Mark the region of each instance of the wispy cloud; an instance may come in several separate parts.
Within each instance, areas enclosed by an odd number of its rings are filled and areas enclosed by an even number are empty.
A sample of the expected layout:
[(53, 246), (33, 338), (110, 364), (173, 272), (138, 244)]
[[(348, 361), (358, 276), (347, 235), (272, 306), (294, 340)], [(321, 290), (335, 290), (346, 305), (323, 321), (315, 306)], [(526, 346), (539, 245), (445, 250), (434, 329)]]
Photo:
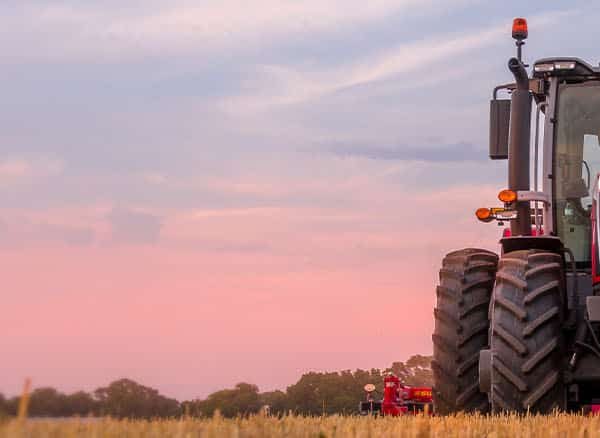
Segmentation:
[(152, 244), (156, 243), (160, 235), (162, 224), (160, 217), (153, 214), (124, 207), (115, 207), (110, 212), (107, 217), (110, 224), (113, 242), (117, 243), (134, 244)]
[(405, 161), (448, 162), (482, 161), (487, 160), (486, 152), (484, 149), (467, 142), (460, 142), (462, 143), (443, 145), (423, 145), (418, 147), (412, 146), (395, 146), (391, 147), (364, 145), (335, 145), (330, 150), (336, 155), (344, 157), (361, 157), (376, 160)]
[[(464, 61), (463, 56), (476, 50), (504, 42), (504, 36), (509, 35), (510, 23), (503, 22), (476, 29), (469, 29), (462, 32), (435, 36), (410, 42), (406, 42), (371, 53), (367, 53), (350, 64), (340, 65), (333, 68), (309, 68), (301, 70), (281, 65), (265, 65), (257, 67), (255, 79), (247, 84), (252, 93), (223, 99), (221, 107), (230, 112), (265, 110), (274, 106), (294, 104), (318, 98), (342, 90), (391, 78), (397, 75), (420, 71), (427, 71), (432, 65), (455, 58)], [(457, 73), (457, 63), (447, 63), (443, 70), (430, 71), (423, 77), (413, 77), (407, 80), (406, 87), (422, 86), (432, 81), (440, 82)], [(577, 10), (545, 12), (531, 18), (536, 30), (555, 24), (565, 17), (577, 14)], [(459, 73), (465, 75), (469, 70), (459, 68)]]
[[(237, 50), (271, 44), (281, 38), (296, 35), (311, 35), (343, 31), (402, 12), (432, 10), (443, 3), (446, 8), (449, 3), (438, 0), (373, 0), (366, 2), (355, 0), (338, 0), (326, 2), (315, 0), (294, 1), (258, 0), (249, 5), (241, 0), (211, 0), (200, 2), (177, 0), (167, 4), (143, 3), (144, 7), (131, 6), (125, 9), (117, 5), (107, 9), (104, 4), (70, 2), (52, 3), (24, 2), (8, 10), (0, 17), (1, 35), (8, 37), (2, 45), (12, 57), (20, 58), (37, 55), (47, 58), (81, 57), (98, 61), (103, 57), (142, 56), (146, 54), (169, 54), (192, 50), (206, 53), (228, 48)], [(452, 5), (471, 3), (474, 0), (451, 0)], [(37, 46), (30, 46), (36, 38), (40, 38)]]
[(21, 184), (33, 182), (40, 179), (61, 174), (64, 168), (64, 164), (61, 160), (47, 159), (34, 159), (12, 158), (8, 158), (0, 161), (0, 188), (7, 187), (17, 184)]
[(13, 216), (10, 220), (4, 219), (0, 219), (0, 247), (6, 247), (10, 248), (19, 247), (43, 246), (45, 244), (54, 245), (56, 244), (77, 247), (84, 247), (93, 244), (95, 237), (95, 231), (89, 226), (84, 226), (73, 224), (42, 221), (32, 221), (25, 218), (21, 218), (17, 221)]

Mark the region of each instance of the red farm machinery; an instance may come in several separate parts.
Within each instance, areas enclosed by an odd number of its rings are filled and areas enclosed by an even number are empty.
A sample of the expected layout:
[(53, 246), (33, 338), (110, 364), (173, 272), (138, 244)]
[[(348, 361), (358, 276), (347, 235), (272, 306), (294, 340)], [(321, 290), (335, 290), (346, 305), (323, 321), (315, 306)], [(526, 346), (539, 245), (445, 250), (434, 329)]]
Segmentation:
[(600, 207), (600, 68), (573, 57), (544, 58), (528, 65), (522, 60), (522, 48), (528, 35), (526, 19), (514, 19), (512, 34), (517, 46), (517, 56), (509, 59), (508, 66), (514, 81), (494, 88), (490, 109), (490, 159), (508, 159), (508, 186), (499, 193), (500, 206), (477, 209), (476, 216), (480, 221), (510, 224), (502, 236), (498, 252), (469, 248), (451, 252), (443, 259), (439, 280), (433, 337), (434, 355), (432, 366), (434, 376), (433, 399), (437, 415), (458, 412), (537, 412), (598, 410), (600, 399), (600, 248), (598, 244)]
[(408, 414), (416, 414), (420, 413), (429, 414), (433, 413), (432, 398), (432, 388), (428, 387), (413, 387), (403, 385), (399, 378), (392, 373), (388, 373), (384, 378), (383, 385), (383, 398), (376, 402), (373, 395), (376, 389), (374, 384), (365, 385), (366, 400), (359, 403), (359, 411), (361, 415), (371, 415), (398, 416)]

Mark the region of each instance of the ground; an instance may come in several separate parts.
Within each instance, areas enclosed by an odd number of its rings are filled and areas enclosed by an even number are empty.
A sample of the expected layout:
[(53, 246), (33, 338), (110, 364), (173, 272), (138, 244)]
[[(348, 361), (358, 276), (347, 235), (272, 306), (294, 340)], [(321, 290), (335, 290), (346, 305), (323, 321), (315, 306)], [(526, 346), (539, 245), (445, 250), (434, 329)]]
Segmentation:
[(507, 416), (488, 417), (475, 415), (462, 415), (447, 417), (368, 418), (347, 416), (311, 417), (288, 416), (281, 419), (257, 416), (246, 419), (225, 419), (218, 417), (200, 420), (196, 419), (144, 421), (121, 421), (109, 419), (53, 420), (30, 420), (23, 422), (12, 420), (0, 423), (0, 438), (42, 438), (73, 438), (77, 437), (116, 438), (171, 438), (211, 438), (234, 437), (238, 438), (279, 437), (300, 438), (349, 437), (406, 437), (417, 438), (436, 437), (445, 438), (492, 437), (496, 438), (511, 437), (545, 438), (562, 437), (587, 437), (600, 436), (600, 418), (590, 416), (558, 414), (546, 416), (527, 416), (523, 417)]

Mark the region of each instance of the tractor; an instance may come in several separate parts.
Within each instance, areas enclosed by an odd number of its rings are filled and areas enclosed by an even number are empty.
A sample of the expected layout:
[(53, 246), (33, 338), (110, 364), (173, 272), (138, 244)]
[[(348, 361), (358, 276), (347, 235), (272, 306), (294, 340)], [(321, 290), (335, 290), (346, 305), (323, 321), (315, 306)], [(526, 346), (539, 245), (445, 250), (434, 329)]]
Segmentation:
[(499, 413), (504, 412), (545, 414), (555, 411), (600, 411), (600, 248), (598, 244), (600, 207), (600, 69), (577, 58), (561, 57), (540, 59), (529, 66), (522, 60), (522, 49), (528, 34), (526, 19), (518, 18), (513, 21), (512, 36), (516, 41), (517, 55), (507, 62), (514, 81), (494, 88), (490, 105), (490, 159), (508, 159), (508, 187), (499, 192), (497, 206), (477, 209), (476, 216), (479, 221), (508, 224), (500, 240), (499, 254), (484, 249), (468, 248), (451, 252), (444, 257), (439, 275), (434, 320), (432, 369), (434, 376), (433, 397), (436, 414), (461, 412)]
[(432, 397), (432, 389), (429, 387), (414, 387), (404, 385), (397, 376), (390, 372), (384, 377), (383, 386), (383, 399), (379, 401), (374, 401), (373, 394), (376, 390), (376, 386), (372, 384), (365, 385), (366, 400), (359, 403), (359, 411), (361, 415), (370, 415), (399, 416), (409, 414), (415, 415), (420, 413), (427, 414), (433, 414)]

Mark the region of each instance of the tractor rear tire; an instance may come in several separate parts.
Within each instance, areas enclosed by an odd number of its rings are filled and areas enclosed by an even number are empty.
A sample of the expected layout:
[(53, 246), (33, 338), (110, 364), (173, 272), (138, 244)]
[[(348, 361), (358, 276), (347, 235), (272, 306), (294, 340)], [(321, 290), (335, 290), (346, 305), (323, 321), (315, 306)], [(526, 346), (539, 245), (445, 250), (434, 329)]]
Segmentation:
[(564, 410), (566, 406), (566, 393), (562, 373), (564, 357), (564, 343), (562, 325), (565, 306), (563, 258), (555, 253), (538, 250), (520, 250), (504, 254), (500, 261), (493, 295), (490, 338), (492, 355), (491, 380), (491, 403), (494, 414), (505, 411), (520, 413), (550, 413), (555, 409)]
[(488, 347), (489, 315), (489, 305), (499, 256), (487, 250), (469, 248), (449, 253), (444, 259), (439, 276), (440, 283), (437, 289), (437, 305), (434, 311), (435, 327), (433, 337), (433, 356), (432, 367), (434, 379), (433, 397), (436, 414), (444, 415), (459, 412), (489, 412), (489, 404), (487, 395), (479, 391), (478, 364), (480, 350)]

